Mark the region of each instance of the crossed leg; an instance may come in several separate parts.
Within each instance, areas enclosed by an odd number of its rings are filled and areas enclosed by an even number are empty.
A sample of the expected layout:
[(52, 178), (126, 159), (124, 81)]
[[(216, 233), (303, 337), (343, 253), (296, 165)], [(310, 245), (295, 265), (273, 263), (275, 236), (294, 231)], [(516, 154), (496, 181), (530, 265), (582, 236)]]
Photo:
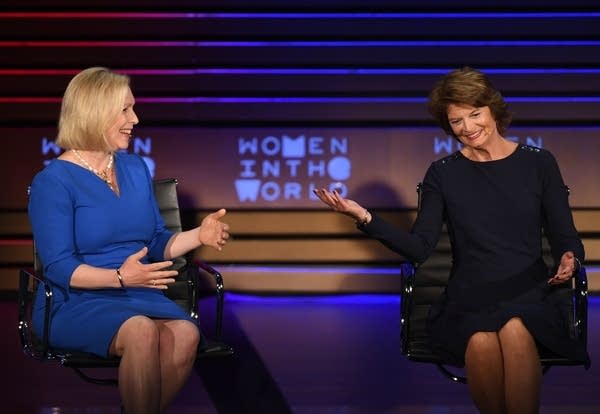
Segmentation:
[(510, 319), (498, 332), (477, 332), (469, 339), (465, 356), (466, 369), (470, 394), (481, 413), (538, 413), (541, 383), (541, 367), (535, 341), (519, 317)]
[(162, 412), (186, 381), (193, 365), (199, 340), (199, 331), (193, 323), (183, 320), (154, 320), (144, 316), (135, 316), (124, 322), (111, 343), (110, 353), (121, 356), (118, 375), (120, 392), (126, 414), (156, 414)]

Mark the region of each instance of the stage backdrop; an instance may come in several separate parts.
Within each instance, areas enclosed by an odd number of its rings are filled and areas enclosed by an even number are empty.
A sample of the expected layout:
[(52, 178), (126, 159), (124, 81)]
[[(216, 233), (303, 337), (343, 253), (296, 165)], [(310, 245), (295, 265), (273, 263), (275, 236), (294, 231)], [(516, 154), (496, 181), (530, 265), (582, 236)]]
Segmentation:
[[(333, 127), (315, 128), (211, 128), (139, 127), (129, 149), (145, 158), (155, 178), (175, 177), (179, 180), (183, 208), (211, 209), (222, 207), (237, 209), (256, 209), (281, 208), (300, 209), (323, 208), (312, 194), (312, 188), (319, 187), (338, 188), (340, 192), (372, 208), (413, 208), (416, 204), (415, 185), (420, 181), (431, 162), (458, 150), (458, 143), (435, 128), (424, 127), (414, 128), (337, 128)], [(522, 127), (510, 129), (508, 137), (516, 141), (548, 149), (554, 153), (560, 165), (565, 181), (572, 189), (571, 202), (572, 207), (600, 207), (600, 192), (598, 188), (600, 165), (599, 127)], [(4, 182), (0, 209), (21, 209), (27, 206), (26, 190), (34, 174), (59, 154), (61, 150), (54, 144), (55, 128), (0, 128), (0, 133), (6, 144), (0, 169)]]

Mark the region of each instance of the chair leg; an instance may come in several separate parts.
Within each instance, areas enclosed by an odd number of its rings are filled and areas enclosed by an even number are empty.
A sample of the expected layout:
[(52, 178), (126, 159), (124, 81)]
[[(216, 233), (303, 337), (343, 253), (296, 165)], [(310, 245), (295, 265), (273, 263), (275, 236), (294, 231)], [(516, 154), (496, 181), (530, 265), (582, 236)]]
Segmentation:
[(437, 368), (448, 378), (454, 382), (464, 384), (468, 383), (466, 377), (454, 374), (442, 364), (436, 364)]
[(90, 376), (86, 374), (80, 369), (76, 367), (71, 367), (77, 374), (78, 376), (87, 382), (98, 385), (118, 386), (118, 381), (117, 379), (109, 378), (95, 378)]

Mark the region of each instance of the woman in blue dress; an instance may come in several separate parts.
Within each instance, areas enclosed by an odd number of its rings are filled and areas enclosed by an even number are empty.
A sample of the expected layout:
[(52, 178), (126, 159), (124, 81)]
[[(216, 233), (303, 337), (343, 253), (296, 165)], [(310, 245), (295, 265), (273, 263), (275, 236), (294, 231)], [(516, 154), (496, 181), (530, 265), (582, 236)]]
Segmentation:
[[(452, 247), (453, 263), (446, 293), (431, 310), (428, 321), (430, 344), (452, 364), (465, 367), (471, 396), (479, 410), (484, 413), (538, 413), (542, 373), (537, 347), (542, 346), (574, 360), (589, 361), (588, 353), (569, 337), (565, 318), (554, 300), (555, 285), (563, 284), (572, 277), (584, 255), (583, 246), (574, 226), (566, 191), (557, 163), (549, 151), (518, 144), (503, 137), (511, 118), (503, 98), (484, 74), (468, 67), (451, 72), (441, 79), (430, 94), (429, 109), (438, 124), (462, 144), (459, 151), (431, 164), (423, 181), (421, 206), (410, 233), (395, 227), (357, 203), (325, 189), (315, 190), (316, 195), (334, 210), (354, 218), (360, 230), (412, 261), (422, 264), (436, 247), (442, 227), (446, 223)], [(550, 274), (542, 259), (541, 235), (543, 226), (548, 236), (557, 268)]]
[[(142, 157), (121, 151), (128, 148), (133, 129), (138, 122), (128, 77), (99, 67), (83, 70), (70, 81), (63, 98), (56, 143), (65, 151), (35, 176), (31, 187), (29, 214), (35, 243), (47, 278), (55, 285), (49, 343), (55, 347), (95, 353), (101, 356), (116, 355), (121, 357), (118, 376), (120, 393), (126, 413), (161, 413), (185, 383), (193, 365), (200, 338), (199, 328), (183, 310), (163, 294), (178, 272), (168, 269), (172, 260), (204, 244), (221, 250), (229, 237), (227, 224), (220, 222), (226, 211), (222, 209), (205, 217), (199, 227), (174, 234), (165, 228), (154, 197), (151, 177)], [(43, 289), (39, 289), (33, 316), (34, 328), (40, 329), (44, 311)]]

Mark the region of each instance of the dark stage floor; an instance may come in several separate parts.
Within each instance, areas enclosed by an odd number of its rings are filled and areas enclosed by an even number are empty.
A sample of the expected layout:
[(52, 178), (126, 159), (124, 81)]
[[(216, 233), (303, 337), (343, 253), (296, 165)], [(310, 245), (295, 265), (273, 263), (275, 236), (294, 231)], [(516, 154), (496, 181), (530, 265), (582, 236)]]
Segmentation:
[[(445, 414), (450, 413), (475, 413), (468, 396), (466, 386), (452, 383), (432, 366), (407, 361), (399, 352), (399, 297), (394, 295), (370, 295), (295, 297), (262, 297), (228, 294), (226, 300), (225, 340), (237, 350), (236, 355), (226, 360), (205, 361), (198, 365), (183, 391), (169, 410), (169, 414), (206, 413), (293, 413), (310, 414), (415, 413)], [(90, 414), (119, 413), (119, 400), (116, 388), (83, 383), (73, 372), (54, 363), (42, 363), (30, 359), (22, 353), (18, 340), (17, 330), (16, 301), (11, 297), (0, 302), (0, 322), (2, 327), (1, 352), (3, 359), (0, 412), (9, 414), (26, 413), (83, 413)], [(600, 372), (594, 364), (589, 371), (579, 367), (554, 368), (545, 375), (542, 398), (542, 413), (600, 413)], [(589, 332), (589, 348), (593, 362), (600, 363), (600, 298), (590, 298)], [(213, 314), (212, 299), (204, 299), (201, 308), (209, 315)]]

